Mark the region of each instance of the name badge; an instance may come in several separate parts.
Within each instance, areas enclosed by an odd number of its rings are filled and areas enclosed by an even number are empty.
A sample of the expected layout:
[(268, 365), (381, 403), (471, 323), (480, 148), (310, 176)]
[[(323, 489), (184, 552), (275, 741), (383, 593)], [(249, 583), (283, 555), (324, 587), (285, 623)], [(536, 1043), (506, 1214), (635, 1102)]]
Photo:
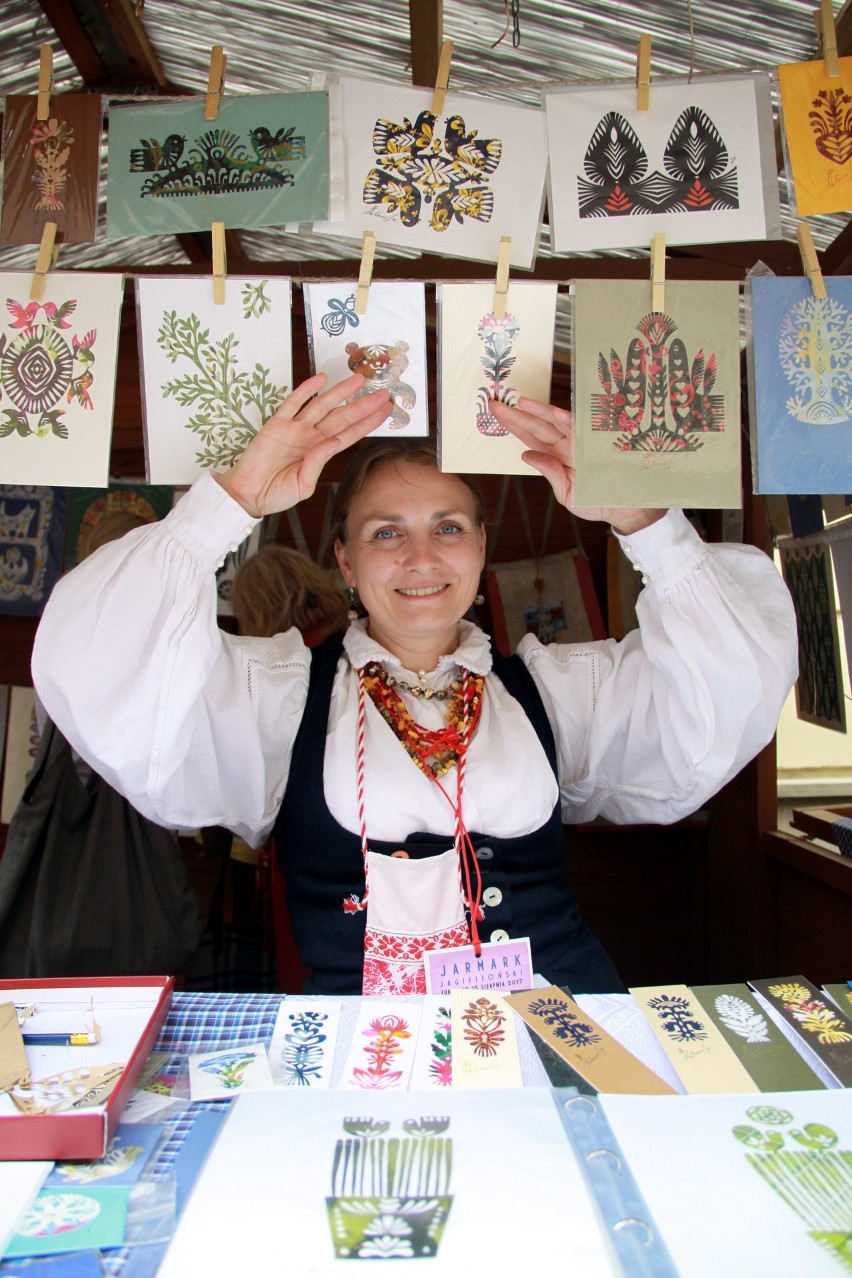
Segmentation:
[(498, 989), (518, 992), (533, 988), (533, 972), (529, 937), (503, 941), (483, 943), (478, 958), (472, 945), (448, 949), (426, 951), (423, 958), (427, 994), (443, 994), (454, 988), (483, 990)]

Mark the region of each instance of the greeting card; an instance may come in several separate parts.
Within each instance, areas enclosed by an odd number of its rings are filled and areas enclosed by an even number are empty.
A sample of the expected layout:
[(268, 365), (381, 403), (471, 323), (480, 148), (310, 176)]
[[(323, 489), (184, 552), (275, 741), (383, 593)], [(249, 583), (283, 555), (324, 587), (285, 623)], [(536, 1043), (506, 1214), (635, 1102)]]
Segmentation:
[(798, 216), (807, 217), (815, 214), (843, 212), (852, 207), (852, 175), (849, 170), (849, 160), (852, 155), (852, 57), (838, 58), (840, 77), (829, 78), (824, 59), (781, 65), (777, 68), (785, 143), (792, 184), (792, 199)]

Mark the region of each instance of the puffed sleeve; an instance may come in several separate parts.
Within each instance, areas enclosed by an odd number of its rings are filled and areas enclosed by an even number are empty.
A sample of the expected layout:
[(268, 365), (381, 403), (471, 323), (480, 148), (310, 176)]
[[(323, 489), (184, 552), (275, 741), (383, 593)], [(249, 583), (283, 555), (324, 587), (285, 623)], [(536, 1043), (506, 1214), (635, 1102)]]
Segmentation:
[(220, 823), (255, 844), (268, 834), (281, 801), (294, 740), (306, 697), (309, 656), (299, 633), (293, 630), (270, 639), (236, 638), (220, 631), (216, 617), (216, 567), (251, 532), (254, 522), (209, 474), (200, 478), (165, 519), (102, 547), (57, 584), (45, 609), (35, 640), (32, 668), (34, 684), (51, 718), (84, 760), (146, 816), (162, 824), (187, 829)]
[(645, 583), (636, 608), (640, 626), (621, 641), (541, 645), (534, 636), (526, 636), (519, 649), (542, 695), (557, 741), (564, 820), (577, 823), (599, 816), (618, 822), (670, 823), (695, 811), (736, 773), (772, 738), (786, 696), (797, 675), (796, 619), (788, 590), (770, 558), (754, 547), (728, 544), (705, 545), (680, 510), (671, 510), (661, 521), (620, 541)]

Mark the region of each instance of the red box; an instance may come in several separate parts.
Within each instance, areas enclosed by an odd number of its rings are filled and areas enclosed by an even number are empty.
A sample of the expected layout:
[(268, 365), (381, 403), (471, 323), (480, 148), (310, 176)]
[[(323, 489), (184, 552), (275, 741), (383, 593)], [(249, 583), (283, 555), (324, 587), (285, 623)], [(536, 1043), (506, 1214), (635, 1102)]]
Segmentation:
[(0, 980), (0, 1002), (5, 991), (30, 991), (36, 1003), (39, 991), (80, 988), (119, 987), (145, 988), (156, 992), (156, 1002), (116, 1086), (103, 1106), (73, 1113), (26, 1115), (0, 1115), (0, 1160), (88, 1160), (101, 1158), (106, 1154), (122, 1113), (140, 1076), (171, 1005), (174, 979), (167, 976), (135, 976), (131, 977), (94, 977), (33, 980)]

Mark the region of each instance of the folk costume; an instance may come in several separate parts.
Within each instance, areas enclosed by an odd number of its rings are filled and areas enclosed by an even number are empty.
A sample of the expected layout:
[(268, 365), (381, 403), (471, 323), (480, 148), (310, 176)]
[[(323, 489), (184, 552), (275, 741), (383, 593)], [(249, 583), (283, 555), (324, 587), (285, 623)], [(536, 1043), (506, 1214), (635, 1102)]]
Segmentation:
[(621, 822), (672, 822), (695, 811), (769, 740), (797, 671), (795, 618), (788, 592), (770, 559), (752, 547), (704, 544), (678, 510), (620, 542), (646, 583), (637, 608), (641, 627), (622, 640), (548, 646), (527, 635), (511, 662), (493, 655), (486, 635), (462, 620), (458, 647), (429, 672), (408, 671), (370, 636), (365, 621), (350, 624), (339, 652), (324, 646), (312, 657), (297, 631), (262, 640), (222, 634), (216, 620), (215, 567), (255, 524), (210, 475), (203, 475), (164, 520), (104, 547), (57, 584), (38, 629), (33, 660), (34, 682), (50, 715), (78, 751), (147, 817), (181, 829), (221, 824), (257, 845), (273, 830), (287, 879), (292, 922), (303, 960), (314, 969), (312, 993), (417, 989), (420, 949), (458, 943), (474, 927), (482, 940), (530, 935), (535, 970), (578, 991), (619, 988), (608, 959), (584, 926), (564, 879), (565, 855), (560, 824), (602, 817)]

